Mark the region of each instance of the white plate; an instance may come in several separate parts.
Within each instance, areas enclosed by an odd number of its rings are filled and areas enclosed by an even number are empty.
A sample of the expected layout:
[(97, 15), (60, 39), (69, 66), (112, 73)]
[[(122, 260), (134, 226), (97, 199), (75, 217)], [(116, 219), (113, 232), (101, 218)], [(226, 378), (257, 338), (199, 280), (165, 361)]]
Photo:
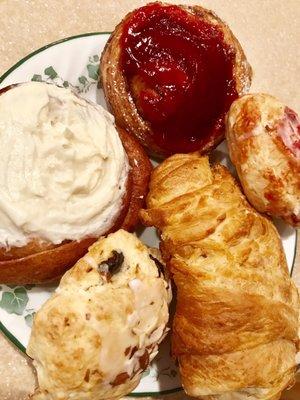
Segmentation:
[[(83, 96), (106, 107), (102, 90), (97, 88), (99, 57), (109, 36), (109, 33), (91, 33), (68, 38), (48, 45), (25, 57), (4, 74), (0, 79), (0, 88), (16, 83), (32, 80), (41, 80), (67, 86), (71, 85)], [(29, 339), (33, 315), (50, 296), (55, 288), (54, 286), (24, 286), (10, 287), (3, 285), (0, 289), (0, 327), (4, 334), (24, 352)], [(181, 389), (178, 371), (169, 355), (170, 346), (167, 338), (162, 345), (158, 355), (150, 367), (145, 373), (138, 387), (134, 390), (133, 395), (153, 395), (170, 393)], [(282, 223), (276, 223), (282, 239), (290, 272), (292, 272), (296, 247), (296, 231)], [(154, 229), (148, 228), (136, 233), (146, 244), (153, 246), (158, 246), (158, 239)], [(213, 157), (228, 166), (233, 170), (229, 160), (226, 145), (222, 144), (214, 152)]]

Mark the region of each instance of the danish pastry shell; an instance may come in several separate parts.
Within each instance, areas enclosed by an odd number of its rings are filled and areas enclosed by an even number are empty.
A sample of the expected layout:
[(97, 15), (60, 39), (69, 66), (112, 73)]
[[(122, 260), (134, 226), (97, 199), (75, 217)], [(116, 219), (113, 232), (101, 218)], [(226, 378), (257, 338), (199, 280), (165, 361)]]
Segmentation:
[(271, 95), (265, 94), (250, 94), (242, 97), (233, 103), (228, 113), (226, 127), (226, 135), (231, 159), (236, 168), (245, 193), (248, 199), (257, 210), (275, 217), (281, 218), (294, 227), (300, 227), (300, 121), (297, 114)]

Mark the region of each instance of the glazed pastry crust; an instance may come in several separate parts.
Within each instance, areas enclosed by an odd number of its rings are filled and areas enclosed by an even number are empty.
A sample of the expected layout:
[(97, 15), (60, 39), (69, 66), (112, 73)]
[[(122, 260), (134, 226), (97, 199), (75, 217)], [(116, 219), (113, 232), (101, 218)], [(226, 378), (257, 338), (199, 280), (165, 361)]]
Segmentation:
[(161, 249), (177, 288), (177, 307), (173, 325), (172, 344), (173, 355), (178, 359), (183, 386), (188, 395), (213, 400), (279, 399), (281, 391), (293, 383), (296, 368), (295, 357), (298, 348), (299, 308), (299, 299), (297, 290), (289, 275), (282, 245), (276, 229), (268, 219), (258, 214), (247, 202), (228, 170), (220, 165), (210, 166), (207, 158), (192, 154), (171, 156), (153, 171), (146, 209), (141, 211), (141, 218), (144, 224), (157, 227), (161, 235)]
[[(116, 124), (131, 132), (133, 132), (139, 140), (147, 149), (149, 153), (160, 156), (165, 155), (165, 151), (157, 146), (152, 139), (152, 132), (150, 124), (140, 115), (130, 91), (126, 78), (123, 73), (120, 66), (121, 47), (120, 40), (124, 24), (131, 17), (132, 11), (118, 24), (109, 39), (101, 56), (99, 77), (101, 85), (104, 91), (105, 97), (116, 120)], [(224, 34), (224, 41), (232, 48), (235, 53), (234, 70), (233, 70), (236, 83), (237, 94), (241, 95), (247, 92), (251, 83), (252, 71), (240, 44), (229, 28), (215, 13), (200, 6), (191, 6), (181, 5), (180, 7), (190, 13), (214, 25), (218, 26)], [(219, 135), (214, 134), (202, 149), (202, 153), (206, 153), (218, 145), (224, 138), (224, 132)], [(164, 6), (168, 7), (168, 4), (160, 3)]]
[(257, 210), (282, 219), (289, 224), (300, 228), (300, 121), (297, 115), (274, 97), (267, 94), (250, 94), (242, 97), (233, 103), (227, 116), (226, 129), (226, 136), (231, 160), (236, 168), (245, 193), (250, 202)]
[(121, 128), (117, 127), (118, 132), (128, 157), (130, 166), (131, 184), (130, 193), (128, 190), (129, 198), (130, 196), (129, 205), (126, 215), (121, 224), (121, 228), (131, 232), (133, 231), (137, 224), (139, 219), (139, 211), (144, 206), (152, 170), (152, 165), (144, 150), (134, 137), (125, 130)]
[[(87, 238), (80, 241), (66, 241), (58, 245), (40, 240), (37, 238), (29, 242), (26, 246), (6, 248), (0, 246), (0, 282), (10, 284), (37, 284), (45, 282), (55, 281), (81, 257), (85, 254), (88, 248), (98, 238)], [(152, 168), (150, 161), (142, 147), (135, 138), (123, 129), (117, 128), (121, 140), (127, 155), (130, 167), (127, 182), (127, 187), (119, 214), (115, 220), (111, 221), (111, 227), (106, 234), (113, 232), (121, 228), (132, 231), (138, 223), (140, 210), (143, 206), (148, 189), (148, 184)], [(12, 85), (0, 90), (0, 95), (14, 86)]]
[[(169, 314), (168, 305), (171, 299), (170, 285), (164, 278), (150, 254), (149, 249), (139, 241), (137, 237), (123, 230), (119, 230), (105, 238), (101, 238), (89, 248), (88, 253), (81, 259), (63, 276), (57, 290), (36, 314), (27, 351), (32, 358), (37, 371), (39, 386), (32, 398), (36, 400), (94, 400), (118, 398), (131, 392), (138, 384), (144, 371), (158, 352), (158, 345), (164, 338), (168, 330), (166, 326)], [(119, 254), (116, 259), (113, 254)]]

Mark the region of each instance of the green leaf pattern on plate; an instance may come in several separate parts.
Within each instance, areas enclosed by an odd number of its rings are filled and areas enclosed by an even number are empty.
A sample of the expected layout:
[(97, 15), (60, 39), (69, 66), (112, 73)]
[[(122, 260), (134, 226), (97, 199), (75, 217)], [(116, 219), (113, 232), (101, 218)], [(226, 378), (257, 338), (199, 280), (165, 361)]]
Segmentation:
[(57, 73), (52, 66), (47, 67), (44, 71), (44, 74), (48, 76), (49, 78), (53, 80), (54, 79), (59, 76), (58, 75)]
[(24, 286), (12, 285), (5, 285), (5, 287), (0, 286), (0, 296), (2, 291), (2, 296), (0, 302), (0, 308), (1, 308), (10, 314), (14, 314), (20, 317), (24, 318), (26, 325), (30, 328), (32, 327), (33, 319), (36, 312), (34, 308), (26, 309), (26, 307), (29, 301), (28, 291), (29, 291), (36, 286), (32, 284), (28, 284)]
[(27, 314), (24, 317), (25, 321), (27, 326), (31, 328), (33, 323), (33, 319), (36, 313), (35, 312), (31, 312)]
[(89, 91), (91, 86), (96, 84), (98, 80), (99, 74), (99, 64), (100, 60), (98, 55), (93, 55), (89, 57), (88, 62), (86, 66), (86, 75), (82, 74), (82, 75), (78, 77), (78, 83), (72, 84), (68, 81), (64, 79), (59, 74), (51, 65), (45, 68), (42, 74), (34, 74), (31, 79), (31, 81), (53, 83), (59, 86), (62, 86), (66, 88), (69, 87), (73, 88), (77, 93), (85, 93)]
[(83, 84), (81, 85), (86, 85), (86, 84), (88, 81), (86, 77), (84, 76), (80, 76), (78, 79), (79, 83)]
[(41, 82), (42, 80), (42, 76), (38, 74), (34, 74), (32, 78), (30, 79), (33, 81)]
[(89, 77), (94, 80), (98, 80), (98, 76), (99, 76), (98, 72), (98, 68), (97, 65), (89, 64), (88, 63), (87, 68)]
[(23, 287), (18, 287), (11, 291), (5, 291), (2, 293), (2, 297), (0, 303), (0, 307), (10, 314), (14, 313), (12, 314), (22, 315), (25, 309), (29, 299), (27, 293), (26, 289)]

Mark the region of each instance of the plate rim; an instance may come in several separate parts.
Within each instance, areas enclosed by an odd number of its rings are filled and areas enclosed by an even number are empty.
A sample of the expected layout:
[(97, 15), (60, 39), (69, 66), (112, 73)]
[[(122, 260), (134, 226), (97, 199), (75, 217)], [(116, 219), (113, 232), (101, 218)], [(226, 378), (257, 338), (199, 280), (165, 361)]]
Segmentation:
[[(109, 35), (113, 32), (109, 31), (103, 31), (99, 32), (93, 32), (83, 33), (76, 35), (66, 37), (50, 43), (43, 46), (35, 50), (19, 60), (16, 63), (0, 76), (0, 84), (15, 70), (31, 58), (47, 49), (71, 40), (78, 39), (85, 37), (103, 35)], [(8, 329), (0, 320), (0, 332), (16, 347), (24, 354), (29, 357), (26, 352), (26, 349), (23, 345)], [(156, 392), (146, 392), (130, 393), (126, 396), (133, 397), (141, 397), (157, 395), (165, 395), (183, 391), (182, 387)], [(295, 237), (294, 252), (290, 275), (292, 277), (294, 269), (297, 253), (298, 234), (298, 230), (295, 228)]]
[(78, 39), (84, 37), (102, 35), (109, 35), (113, 32), (109, 31), (105, 31), (101, 32), (90, 32), (66, 37), (47, 44), (39, 48), (28, 54), (24, 57), (22, 58), (13, 65), (5, 72), (0, 76), (0, 84), (16, 69), (29, 59), (43, 51), (47, 49), (60, 44), (71, 40)]

